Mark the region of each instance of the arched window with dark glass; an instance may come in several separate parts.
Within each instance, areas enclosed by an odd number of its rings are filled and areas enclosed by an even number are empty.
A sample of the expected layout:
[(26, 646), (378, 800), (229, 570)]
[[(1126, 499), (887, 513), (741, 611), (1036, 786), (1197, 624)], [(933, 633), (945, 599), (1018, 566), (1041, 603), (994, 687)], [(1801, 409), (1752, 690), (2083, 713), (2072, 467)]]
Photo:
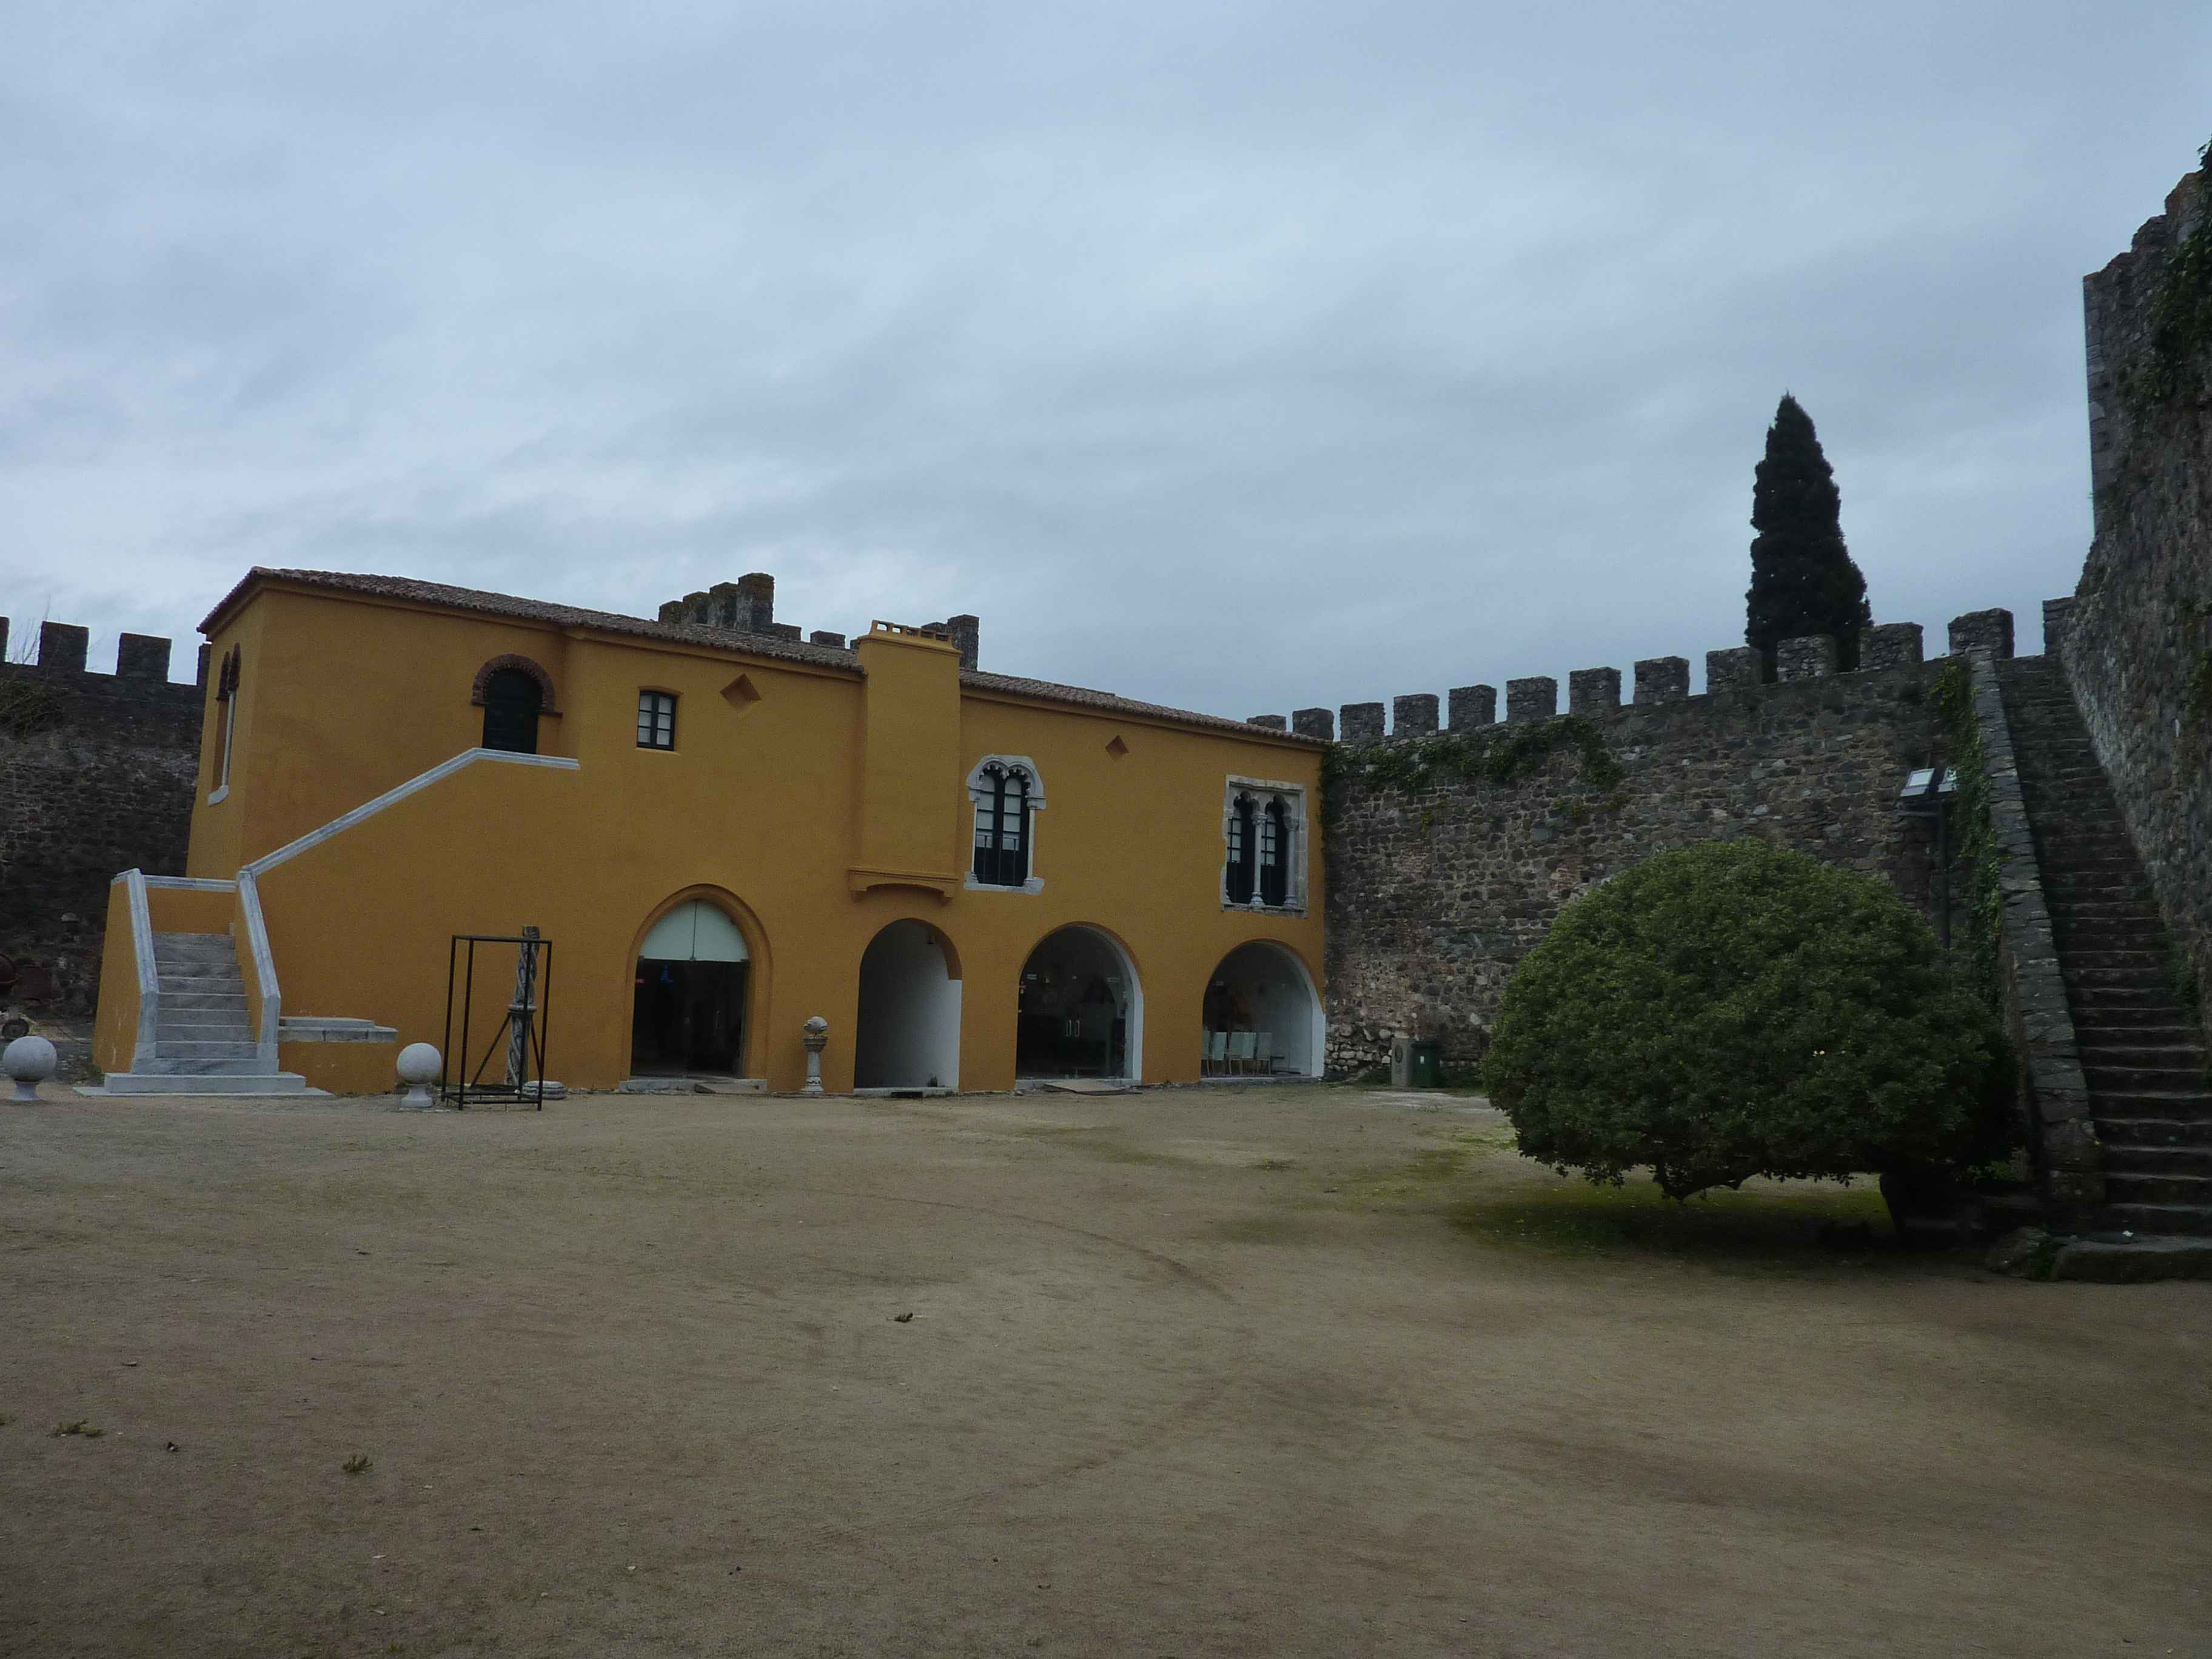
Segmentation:
[(974, 874), (977, 883), (987, 885), (1017, 887), (1025, 884), (1030, 872), (1030, 775), (1022, 768), (989, 763), (982, 766), (975, 792), (976, 813), (975, 836)]
[(1226, 892), (1230, 902), (1238, 904), (1250, 903), (1254, 893), (1258, 834), (1256, 803), (1250, 795), (1240, 793), (1233, 801), (1227, 827)]
[(484, 749), (532, 754), (538, 752), (538, 727), (543, 695), (538, 682), (529, 674), (515, 668), (501, 668), (491, 675), (484, 687), (482, 745)]
[(1285, 805), (1280, 797), (1270, 797), (1260, 817), (1259, 884), (1261, 901), (1269, 906), (1282, 906), (1287, 902), (1290, 840), (1290, 830)]

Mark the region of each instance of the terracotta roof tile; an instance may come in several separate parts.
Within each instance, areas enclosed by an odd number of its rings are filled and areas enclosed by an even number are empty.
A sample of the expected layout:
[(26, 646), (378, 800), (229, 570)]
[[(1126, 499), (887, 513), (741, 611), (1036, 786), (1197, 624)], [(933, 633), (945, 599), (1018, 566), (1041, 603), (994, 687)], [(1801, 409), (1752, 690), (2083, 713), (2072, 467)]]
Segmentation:
[(1260, 726), (1242, 720), (1188, 711), (1121, 697), (1115, 694), (1035, 679), (969, 670), (962, 672), (961, 684), (975, 690), (1118, 712), (1202, 727), (1320, 747), (1327, 746), (1323, 740)]
[[(633, 617), (402, 577), (254, 567), (199, 624), (206, 634), (260, 581), (266, 580), (407, 601), (489, 615), (629, 635), (641, 638), (711, 647), (738, 654), (805, 663), (856, 675), (864, 673), (854, 652), (762, 635)], [(1322, 741), (1251, 725), (1244, 721), (1123, 698), (1110, 693), (1041, 680), (969, 670), (961, 672), (961, 684), (977, 690), (1121, 713), (1194, 726), (1320, 747)]]
[(402, 577), (255, 567), (199, 624), (204, 634), (258, 581), (267, 580), (564, 626), (585, 627), (671, 642), (707, 646), (748, 655), (802, 662), (857, 674), (860, 672), (853, 653), (762, 635), (685, 623), (678, 624)]

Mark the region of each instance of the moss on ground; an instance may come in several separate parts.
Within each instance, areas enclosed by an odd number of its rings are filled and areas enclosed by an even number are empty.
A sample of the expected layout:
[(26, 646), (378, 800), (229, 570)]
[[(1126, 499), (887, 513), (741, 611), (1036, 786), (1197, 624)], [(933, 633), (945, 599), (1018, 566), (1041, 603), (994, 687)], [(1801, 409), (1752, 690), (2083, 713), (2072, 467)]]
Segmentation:
[(1871, 1176), (1844, 1185), (1831, 1182), (1753, 1182), (1741, 1190), (1716, 1189), (1681, 1203), (1665, 1197), (1647, 1175), (1635, 1174), (1619, 1188), (1552, 1175), (1520, 1157), (1510, 1126), (1498, 1124), (1475, 1129), (1448, 1128), (1434, 1132), (1439, 1144), (1401, 1163), (1344, 1179), (1334, 1201), (1360, 1207), (1431, 1213), (1481, 1244), (1587, 1259), (1664, 1258), (1728, 1272), (1797, 1273), (1924, 1267), (1930, 1259), (1895, 1252), (1887, 1211)]

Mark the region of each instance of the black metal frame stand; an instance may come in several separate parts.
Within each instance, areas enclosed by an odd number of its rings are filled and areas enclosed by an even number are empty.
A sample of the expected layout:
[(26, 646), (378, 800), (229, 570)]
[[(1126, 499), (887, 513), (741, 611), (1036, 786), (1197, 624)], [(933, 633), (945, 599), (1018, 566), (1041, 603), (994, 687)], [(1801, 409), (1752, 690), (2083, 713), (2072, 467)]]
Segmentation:
[[(545, 1041), (549, 1030), (552, 944), (531, 927), (518, 936), (451, 935), (448, 982), (439, 1091), (440, 1100), (465, 1111), (471, 1102), (531, 1104), (543, 1111)], [(517, 949), (515, 979), (498, 1032), (472, 1071), (467, 1069), (465, 1054), (454, 1058), (456, 981), (460, 989), (459, 1038), (465, 1046), (472, 1028), (474, 966), (478, 945), (508, 945)], [(507, 1060), (501, 1081), (484, 1082), (483, 1073), (504, 1044)]]

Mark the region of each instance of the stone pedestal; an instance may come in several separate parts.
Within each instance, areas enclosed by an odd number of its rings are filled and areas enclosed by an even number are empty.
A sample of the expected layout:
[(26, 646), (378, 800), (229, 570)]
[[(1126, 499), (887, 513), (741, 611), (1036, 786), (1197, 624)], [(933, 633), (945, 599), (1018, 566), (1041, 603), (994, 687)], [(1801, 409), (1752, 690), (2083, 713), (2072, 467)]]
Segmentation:
[(817, 1015), (808, 1019), (803, 1028), (802, 1040), (806, 1052), (806, 1073), (802, 1092), (811, 1095), (822, 1095), (824, 1091), (821, 1073), (821, 1056), (827, 1042), (830, 1027), (826, 1018)]

